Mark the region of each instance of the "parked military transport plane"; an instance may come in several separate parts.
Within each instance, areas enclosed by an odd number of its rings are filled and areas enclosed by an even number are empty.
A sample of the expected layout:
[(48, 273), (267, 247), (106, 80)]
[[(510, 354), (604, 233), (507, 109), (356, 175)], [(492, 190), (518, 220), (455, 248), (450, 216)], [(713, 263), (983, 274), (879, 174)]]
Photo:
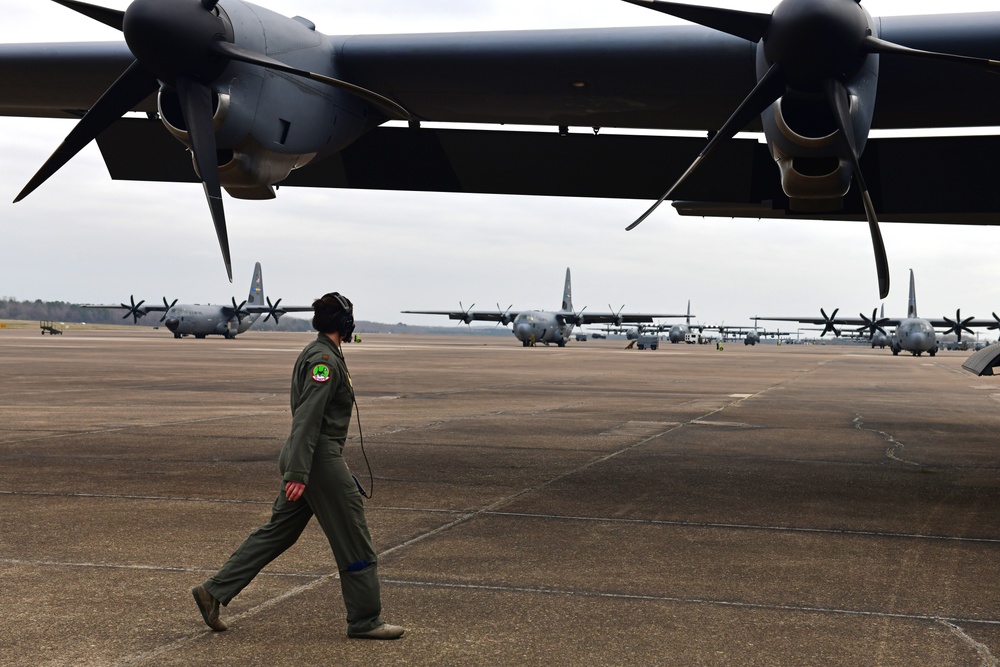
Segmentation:
[(261, 267), (259, 261), (255, 267), (247, 299), (238, 305), (233, 297), (232, 306), (222, 305), (178, 304), (176, 299), (170, 304), (164, 296), (162, 305), (146, 305), (144, 300), (137, 302), (130, 296), (130, 304), (110, 305), (87, 304), (81, 307), (90, 308), (123, 309), (129, 310), (122, 319), (132, 317), (134, 322), (151, 312), (163, 312), (160, 320), (176, 338), (189, 335), (202, 339), (209, 335), (221, 335), (228, 339), (248, 330), (262, 314), (266, 314), (264, 322), (273, 317), (276, 323), (286, 312), (301, 312), (312, 311), (312, 306), (280, 306), (281, 298), (272, 304), (269, 298), (264, 297)]
[[(973, 334), (971, 327), (986, 327), (990, 329), (1000, 328), (1000, 317), (993, 313), (994, 320), (978, 320), (972, 317), (961, 319), (960, 310), (956, 310), (956, 318), (926, 319), (917, 316), (914, 275), (911, 268), (907, 316), (903, 318), (889, 318), (876, 316), (877, 309), (873, 309), (871, 319), (861, 313), (859, 318), (837, 318), (838, 309), (833, 310), (829, 317), (821, 307), (821, 318), (771, 317), (759, 317), (763, 320), (786, 321), (823, 325), (821, 337), (830, 332), (839, 337), (841, 332), (838, 326), (857, 326), (857, 331), (868, 331), (872, 346), (875, 347), (875, 334), (880, 333), (884, 336), (889, 336), (888, 343), (894, 355), (898, 355), (902, 351), (908, 351), (916, 357), (925, 352), (934, 357), (939, 348), (935, 327), (946, 327), (945, 334), (954, 332), (960, 343), (963, 330)], [(885, 330), (885, 326), (897, 326), (890, 336)]]
[[(948, 223), (1000, 224), (1000, 200), (993, 193), (1000, 136), (956, 136), (946, 128), (1000, 127), (1000, 12), (872, 18), (858, 0), (781, 0), (770, 14), (646, 0), (625, 1), (698, 24), (640, 28), (327, 36), (304, 17), (288, 18), (241, 0), (134, 0), (124, 12), (73, 0), (54, 1), (122, 32), (123, 42), (0, 45), (0, 115), (81, 119), (15, 199), (27, 197), (95, 138), (114, 179), (202, 182), (230, 280), (232, 267), (221, 190), (243, 199), (271, 199), (274, 185), (627, 198), (669, 200), (682, 215), (866, 220), (875, 252), (880, 295), (888, 293), (889, 271), (878, 220)], [(869, 138), (870, 129), (923, 129), (918, 137)], [(711, 139), (662, 135), (658, 130), (704, 131)], [(495, 129), (433, 127), (431, 123), (484, 124)], [(551, 126), (551, 132), (510, 130), (510, 126)], [(742, 129), (763, 133), (764, 140), (734, 137)], [(389, 120), (409, 121), (401, 126), (381, 127)], [(145, 117), (122, 117), (133, 110)]]
[(570, 269), (567, 267), (561, 309), (558, 311), (525, 310), (521, 311), (501, 310), (498, 303), (496, 311), (473, 311), (471, 305), (468, 310), (448, 311), (404, 310), (403, 313), (416, 314), (447, 315), (450, 319), (459, 320), (469, 324), (473, 321), (490, 321), (505, 325), (513, 323), (513, 334), (526, 347), (539, 343), (547, 345), (554, 343), (561, 347), (570, 339), (574, 326), (590, 324), (612, 324), (620, 327), (625, 323), (651, 322), (656, 318), (685, 317), (682, 314), (626, 313), (621, 312), (597, 313), (581, 311), (574, 311), (572, 302)]

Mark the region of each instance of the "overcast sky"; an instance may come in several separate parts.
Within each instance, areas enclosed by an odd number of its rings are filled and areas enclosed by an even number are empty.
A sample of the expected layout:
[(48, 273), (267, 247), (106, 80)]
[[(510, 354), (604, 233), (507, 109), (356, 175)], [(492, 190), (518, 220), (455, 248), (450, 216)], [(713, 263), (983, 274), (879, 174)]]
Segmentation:
[[(71, 121), (0, 118), (0, 221), (0, 297), (110, 303), (135, 298), (216, 304), (245, 297), (255, 260), (263, 264), (265, 294), (289, 304), (306, 304), (328, 290), (339, 290), (354, 300), (358, 319), (443, 325), (443, 318), (399, 314), (403, 309), (450, 309), (475, 303), (476, 308), (557, 309), (566, 267), (572, 267), (574, 306), (596, 312), (623, 306), (630, 311), (683, 312), (689, 299), (700, 322), (740, 324), (755, 314), (814, 315), (821, 307), (854, 316), (879, 304), (873, 255), (865, 222), (775, 221), (681, 218), (667, 204), (633, 233), (622, 231), (650, 202), (637, 201), (284, 188), (270, 202), (244, 202), (225, 196), (235, 282), (228, 283), (201, 187), (190, 184), (152, 184), (110, 180), (95, 144), (91, 145), (21, 204), (9, 203), (71, 129)], [(662, 25), (673, 21), (664, 15), (613, 0), (284, 0), (257, 3), (290, 16), (305, 15), (325, 34), (337, 34)], [(984, 319), (1000, 307), (1000, 228), (882, 223), (893, 283), (885, 314), (904, 315), (909, 268), (916, 272), (920, 314), (927, 317), (954, 316), (955, 309)], [(6, 1), (0, 42), (118, 40), (121, 34), (53, 3)], [(875, 16), (934, 12), (941, 3), (868, 0), (864, 6)], [(768, 13), (773, 3), (746, 1), (712, 4)], [(992, 10), (988, 2), (951, 2), (946, 9), (955, 12)], [(124, 10), (128, 3), (108, 0), (102, 4)]]

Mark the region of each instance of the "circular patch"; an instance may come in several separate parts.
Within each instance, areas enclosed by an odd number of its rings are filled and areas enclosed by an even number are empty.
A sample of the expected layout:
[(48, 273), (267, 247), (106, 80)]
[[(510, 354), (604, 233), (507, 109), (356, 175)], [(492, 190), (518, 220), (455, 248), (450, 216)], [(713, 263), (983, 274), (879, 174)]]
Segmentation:
[(330, 368), (325, 364), (320, 363), (315, 365), (312, 371), (312, 379), (317, 382), (323, 383), (328, 381), (331, 376)]

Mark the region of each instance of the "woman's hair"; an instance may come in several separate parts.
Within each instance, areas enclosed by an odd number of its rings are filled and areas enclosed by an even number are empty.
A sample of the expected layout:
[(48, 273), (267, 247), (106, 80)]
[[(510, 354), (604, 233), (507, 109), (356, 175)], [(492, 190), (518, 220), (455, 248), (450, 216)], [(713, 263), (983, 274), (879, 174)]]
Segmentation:
[(350, 300), (336, 292), (331, 292), (314, 301), (312, 305), (314, 312), (312, 323), (313, 328), (323, 333), (336, 332), (343, 338), (349, 337), (354, 327), (353, 312), (353, 305)]

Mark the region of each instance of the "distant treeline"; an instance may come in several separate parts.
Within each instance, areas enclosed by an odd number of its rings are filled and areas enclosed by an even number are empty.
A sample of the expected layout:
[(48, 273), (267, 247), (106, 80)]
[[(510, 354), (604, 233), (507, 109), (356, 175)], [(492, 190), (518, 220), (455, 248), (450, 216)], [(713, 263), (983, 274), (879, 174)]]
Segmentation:
[[(50, 321), (71, 324), (99, 324), (134, 325), (131, 317), (122, 318), (128, 311), (115, 309), (92, 309), (61, 301), (21, 301), (11, 297), (0, 297), (0, 320)], [(403, 323), (387, 324), (358, 320), (356, 331), (360, 334), (364, 333), (461, 334), (501, 334), (510, 335), (510, 329), (502, 327), (478, 327), (471, 329), (465, 325), (433, 327), (408, 325)], [(265, 331), (312, 331), (310, 321), (301, 317), (281, 317), (277, 325), (271, 320), (263, 323), (263, 316), (254, 324), (252, 330)], [(163, 313), (153, 312), (144, 317), (140, 317), (135, 325), (147, 327), (161, 326), (160, 318)]]

